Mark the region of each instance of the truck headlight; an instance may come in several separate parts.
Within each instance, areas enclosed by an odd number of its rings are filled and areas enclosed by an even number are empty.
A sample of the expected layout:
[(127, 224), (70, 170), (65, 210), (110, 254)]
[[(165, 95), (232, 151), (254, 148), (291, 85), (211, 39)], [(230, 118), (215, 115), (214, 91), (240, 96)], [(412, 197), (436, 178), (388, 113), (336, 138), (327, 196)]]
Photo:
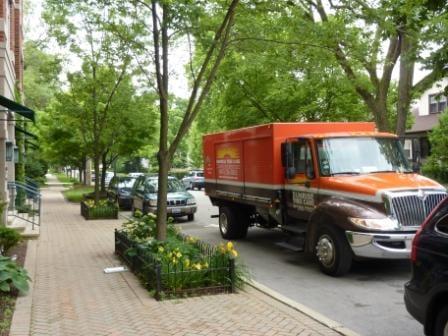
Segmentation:
[(396, 230), (398, 227), (398, 223), (395, 221), (389, 218), (374, 219), (362, 218), (357, 218), (349, 217), (349, 219), (353, 224), (357, 226), (365, 229), (384, 230)]
[(149, 203), (149, 206), (154, 207), (158, 206), (157, 205), (157, 199), (150, 199), (148, 203)]
[(196, 203), (194, 198), (188, 198), (186, 204), (188, 205), (192, 205), (196, 204)]

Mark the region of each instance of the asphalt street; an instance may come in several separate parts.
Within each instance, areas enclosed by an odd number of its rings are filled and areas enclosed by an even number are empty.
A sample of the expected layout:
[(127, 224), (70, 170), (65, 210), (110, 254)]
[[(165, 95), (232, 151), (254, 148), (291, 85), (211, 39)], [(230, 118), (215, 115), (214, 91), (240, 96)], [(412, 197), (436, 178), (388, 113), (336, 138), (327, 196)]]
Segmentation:
[[(291, 251), (275, 244), (285, 240), (285, 234), (280, 231), (250, 228), (246, 239), (236, 242), (236, 247), (243, 261), (249, 268), (252, 276), (255, 280), (290, 298), (311, 308), (363, 335), (380, 336), (388, 335), (401, 336), (423, 335), (423, 327), (407, 313), (403, 300), (403, 285), (410, 277), (410, 266), (408, 261), (366, 261), (356, 263), (350, 273), (340, 278), (333, 278), (321, 273), (317, 265), (312, 258), (307, 257), (302, 253)], [(198, 211), (193, 222), (189, 222), (185, 219), (178, 219), (176, 222), (185, 233), (198, 237), (214, 245), (222, 241), (217, 224), (219, 219), (209, 217), (218, 213), (218, 209), (212, 206), (208, 198), (203, 191), (192, 191), (198, 202)]]

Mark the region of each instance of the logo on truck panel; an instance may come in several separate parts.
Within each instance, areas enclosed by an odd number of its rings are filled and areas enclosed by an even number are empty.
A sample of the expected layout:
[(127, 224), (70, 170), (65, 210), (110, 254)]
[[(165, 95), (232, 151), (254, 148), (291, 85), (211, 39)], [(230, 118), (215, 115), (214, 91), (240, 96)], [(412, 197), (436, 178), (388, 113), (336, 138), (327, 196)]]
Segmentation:
[(220, 179), (237, 180), (241, 180), (241, 148), (240, 144), (221, 144), (216, 146), (216, 158), (217, 178)]

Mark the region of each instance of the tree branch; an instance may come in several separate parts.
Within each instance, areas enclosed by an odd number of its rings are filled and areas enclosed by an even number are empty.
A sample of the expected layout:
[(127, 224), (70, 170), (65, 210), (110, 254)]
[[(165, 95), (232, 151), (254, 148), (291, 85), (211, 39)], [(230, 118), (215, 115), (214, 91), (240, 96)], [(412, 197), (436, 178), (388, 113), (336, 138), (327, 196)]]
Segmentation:
[[(216, 32), (213, 42), (208, 51), (202, 65), (197, 78), (194, 83), (192, 92), (190, 98), (183, 120), (174, 139), (169, 148), (170, 157), (172, 157), (177, 147), (199, 111), (203, 101), (208, 93), (222, 59), (223, 59), (233, 22), (236, 7), (240, 0), (232, 0), (222, 23)], [(198, 99), (196, 101), (196, 97), (200, 88), (203, 78), (213, 55), (217, 47), (220, 40), (219, 52), (209, 73)]]

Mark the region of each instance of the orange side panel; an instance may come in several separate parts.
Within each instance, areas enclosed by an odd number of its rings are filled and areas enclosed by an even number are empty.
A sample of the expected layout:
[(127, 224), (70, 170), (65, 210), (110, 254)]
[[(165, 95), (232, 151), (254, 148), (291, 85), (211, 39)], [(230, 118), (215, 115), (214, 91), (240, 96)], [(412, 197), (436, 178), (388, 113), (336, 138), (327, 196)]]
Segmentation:
[(244, 157), (245, 161), (244, 172), (244, 181), (247, 182), (252, 183), (273, 184), (273, 173), (274, 165), (279, 165), (273, 162), (273, 148), (271, 136), (266, 138), (244, 140)]

